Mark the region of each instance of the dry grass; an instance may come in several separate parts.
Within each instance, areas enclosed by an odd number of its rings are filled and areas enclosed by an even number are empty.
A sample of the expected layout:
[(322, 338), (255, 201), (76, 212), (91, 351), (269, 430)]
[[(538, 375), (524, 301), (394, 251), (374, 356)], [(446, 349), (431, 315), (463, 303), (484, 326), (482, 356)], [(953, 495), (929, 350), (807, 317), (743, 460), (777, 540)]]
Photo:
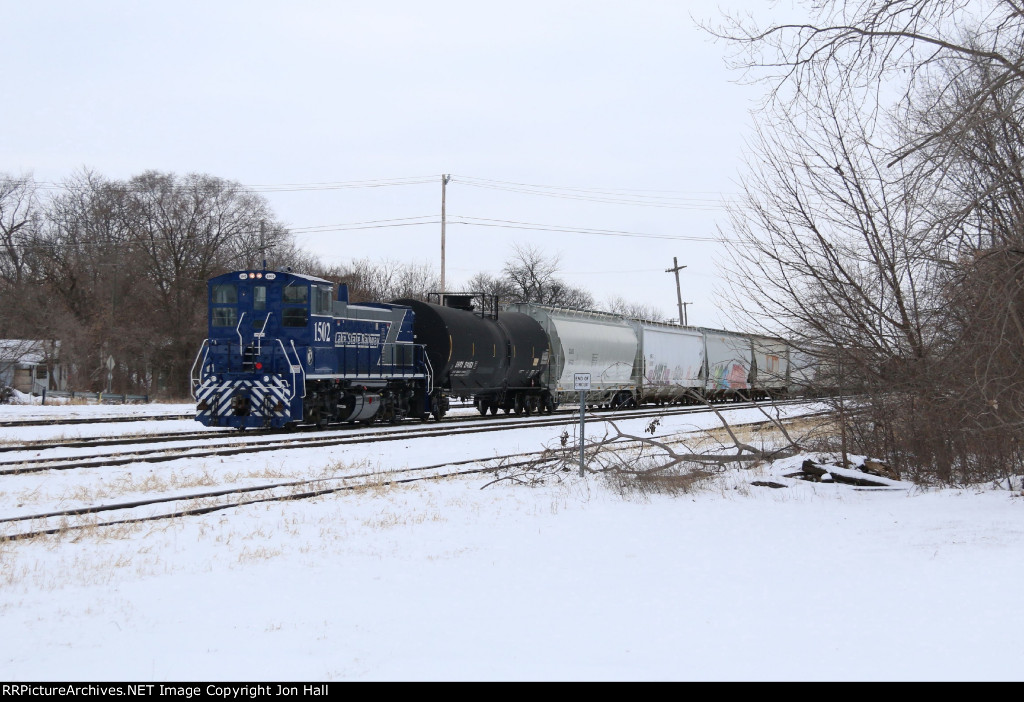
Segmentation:
[[(752, 424), (731, 425), (731, 430), (738, 440), (766, 451), (770, 451), (790, 443), (777, 426), (771, 422), (765, 421)], [(795, 443), (805, 445), (823, 440), (836, 431), (835, 423), (828, 417), (797, 418), (780, 421)], [(717, 427), (686, 435), (686, 441), (694, 451), (716, 450), (735, 447), (732, 438), (725, 427)]]
[(217, 486), (223, 484), (223, 479), (215, 477), (205, 468), (199, 472), (189, 471), (150, 472), (142, 476), (130, 473), (123, 473), (106, 482), (88, 485), (77, 485), (67, 490), (59, 499), (59, 504), (66, 502), (79, 503), (92, 503), (133, 494), (158, 494), (183, 489)]
[(282, 555), (285, 549), (279, 548), (272, 548), (268, 546), (263, 546), (251, 547), (245, 546), (238, 555), (236, 561), (239, 564), (245, 564), (269, 560)]
[(632, 474), (613, 472), (606, 475), (611, 487), (622, 496), (646, 496), (656, 494), (674, 496), (689, 494), (709, 487), (714, 479), (720, 473), (696, 466), (666, 473), (659, 472)]

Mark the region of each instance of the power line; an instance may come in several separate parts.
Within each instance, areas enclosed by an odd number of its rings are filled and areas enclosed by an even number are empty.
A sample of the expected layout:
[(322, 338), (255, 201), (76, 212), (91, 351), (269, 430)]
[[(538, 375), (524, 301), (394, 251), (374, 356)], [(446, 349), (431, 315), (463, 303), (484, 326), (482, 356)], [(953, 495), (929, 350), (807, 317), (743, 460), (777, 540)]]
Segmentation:
[(424, 184), (436, 182), (436, 177), (421, 177), (360, 181), (313, 183), (309, 184), (257, 185), (246, 185), (242, 187), (256, 192), (289, 192), (373, 188)]
[(435, 224), (440, 221), (435, 214), (412, 217), (398, 218), (326, 225), (312, 225), (304, 227), (293, 227), (288, 230), (294, 234), (300, 234), (350, 230), (348, 229), (380, 228), (394, 226), (407, 226), (419, 224)]
[[(464, 216), (454, 216), (447, 219), (447, 224), (459, 224), (472, 227), (481, 227), (575, 234), (590, 236), (606, 236), (663, 240), (724, 243), (740, 243), (739, 240), (720, 237), (685, 235), (673, 235), (548, 224)], [(312, 225), (301, 227), (284, 227), (290, 234), (303, 236), (361, 230), (430, 225), (438, 225), (441, 220), (436, 214), (424, 216), (321, 225)], [(38, 239), (34, 238), (29, 240), (7, 242), (4, 246), (23, 247), (45, 245)], [(112, 243), (108, 241), (79, 240), (76, 244), (96, 245)], [(258, 230), (244, 230), (236, 233), (243, 235), (256, 235)]]
[(710, 237), (687, 235), (675, 235), (655, 234), (617, 230), (551, 225), (525, 222), (469, 217), (459, 217), (456, 222), (473, 226), (506, 228), (524, 230), (557, 232), (599, 236), (606, 236), (684, 241), (730, 242), (741, 243), (737, 240), (733, 240), (722, 237)]
[[(452, 180), (472, 187), (566, 199), (640, 206), (703, 210), (723, 209), (731, 203), (730, 197), (723, 193), (711, 191), (687, 194), (679, 191), (614, 188), (587, 188), (524, 183), (466, 176), (451, 176)], [(379, 179), (275, 184), (242, 184), (216, 177), (211, 177), (216, 184), (235, 185), (252, 193), (306, 192), (392, 187), (436, 183), (437, 176), (415, 176)], [(85, 190), (95, 187), (96, 183), (33, 181), (42, 190)], [(121, 189), (136, 191), (147, 190), (145, 186), (131, 187), (130, 181), (103, 181)], [(178, 183), (173, 187), (184, 190), (193, 189), (196, 184)]]
[[(641, 206), (704, 210), (724, 209), (730, 205), (730, 200), (725, 194), (716, 192), (688, 194), (684, 194), (677, 191), (624, 189), (620, 188), (586, 188), (530, 184), (479, 178), (468, 176), (459, 176), (456, 182), (474, 187), (507, 191), (556, 198)], [(715, 197), (698, 197), (705, 194)]]
[[(720, 237), (658, 234), (639, 232), (525, 222), (521, 221), (453, 215), (447, 218), (447, 223), (481, 227), (514, 229), (532, 231), (544, 231), (586, 235), (657, 239), (680, 241), (726, 242), (739, 243), (737, 240)], [(440, 223), (440, 218), (434, 214), (424, 216), (329, 225), (315, 225), (288, 229), (294, 234), (311, 234), (406, 226), (435, 225)]]
[[(293, 184), (241, 184), (227, 179), (211, 176), (214, 183), (240, 187), (240, 189), (256, 193), (277, 192), (294, 192), (373, 188), (425, 184), (437, 181), (435, 176), (404, 177), (383, 179)], [(92, 182), (78, 183), (73, 182), (33, 181), (36, 186), (44, 190), (86, 190), (94, 188), (97, 184)], [(100, 184), (110, 184), (124, 190), (138, 191), (149, 190), (146, 186), (131, 187), (130, 181), (104, 181)], [(193, 183), (178, 183), (173, 186), (180, 190), (190, 190), (197, 186)]]

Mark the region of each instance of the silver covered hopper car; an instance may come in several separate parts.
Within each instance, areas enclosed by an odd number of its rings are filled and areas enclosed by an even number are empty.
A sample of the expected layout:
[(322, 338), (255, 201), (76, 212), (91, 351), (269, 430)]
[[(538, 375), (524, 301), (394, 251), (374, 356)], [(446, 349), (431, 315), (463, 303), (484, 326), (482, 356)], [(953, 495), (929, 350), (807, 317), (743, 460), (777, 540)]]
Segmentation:
[(703, 330), (673, 324), (640, 320), (628, 320), (639, 342), (634, 372), (638, 387), (636, 398), (639, 404), (649, 403), (660, 404), (698, 401), (703, 397), (705, 366), (705, 343)]
[(633, 327), (620, 316), (595, 312), (546, 307), (532, 303), (516, 303), (508, 306), (508, 310), (526, 314), (539, 322), (549, 339), (551, 356), (544, 380), (557, 403), (577, 403), (579, 398), (579, 391), (574, 390), (574, 373), (591, 373), (591, 388), (586, 397), (587, 404), (620, 407), (634, 405), (637, 385), (633, 372), (638, 349), (638, 342)]

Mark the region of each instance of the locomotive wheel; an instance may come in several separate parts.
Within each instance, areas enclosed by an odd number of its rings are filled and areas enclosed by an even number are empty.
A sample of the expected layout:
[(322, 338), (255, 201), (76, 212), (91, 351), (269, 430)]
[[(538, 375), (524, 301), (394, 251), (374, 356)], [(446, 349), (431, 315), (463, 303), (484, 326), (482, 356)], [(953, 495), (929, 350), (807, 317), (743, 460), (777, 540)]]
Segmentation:
[(432, 403), (432, 408), (431, 413), (434, 417), (436, 421), (440, 421), (444, 416), (445, 412), (441, 405), (439, 400), (435, 399)]
[(427, 420), (429, 416), (428, 412), (424, 411), (423, 403), (422, 399), (418, 397), (414, 397), (410, 402), (410, 408), (408, 414), (411, 417), (423, 422)]
[(524, 410), (522, 395), (516, 395), (514, 399), (514, 411), (516, 415), (522, 415)]
[(489, 407), (487, 403), (482, 399), (478, 399), (476, 402), (476, 406), (478, 411), (480, 415), (486, 415)]
[(496, 403), (491, 403), (489, 406), (489, 411), (492, 416), (497, 414), (499, 409), (498, 404)]

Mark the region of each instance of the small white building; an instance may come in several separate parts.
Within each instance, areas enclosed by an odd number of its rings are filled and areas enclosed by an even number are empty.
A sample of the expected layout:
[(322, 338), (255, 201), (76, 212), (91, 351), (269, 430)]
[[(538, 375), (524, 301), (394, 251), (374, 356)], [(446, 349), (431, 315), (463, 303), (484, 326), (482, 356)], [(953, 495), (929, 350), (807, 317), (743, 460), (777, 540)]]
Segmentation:
[(59, 360), (60, 341), (0, 339), (0, 386), (7, 386), (24, 393), (40, 395), (45, 390), (66, 390), (66, 378)]

